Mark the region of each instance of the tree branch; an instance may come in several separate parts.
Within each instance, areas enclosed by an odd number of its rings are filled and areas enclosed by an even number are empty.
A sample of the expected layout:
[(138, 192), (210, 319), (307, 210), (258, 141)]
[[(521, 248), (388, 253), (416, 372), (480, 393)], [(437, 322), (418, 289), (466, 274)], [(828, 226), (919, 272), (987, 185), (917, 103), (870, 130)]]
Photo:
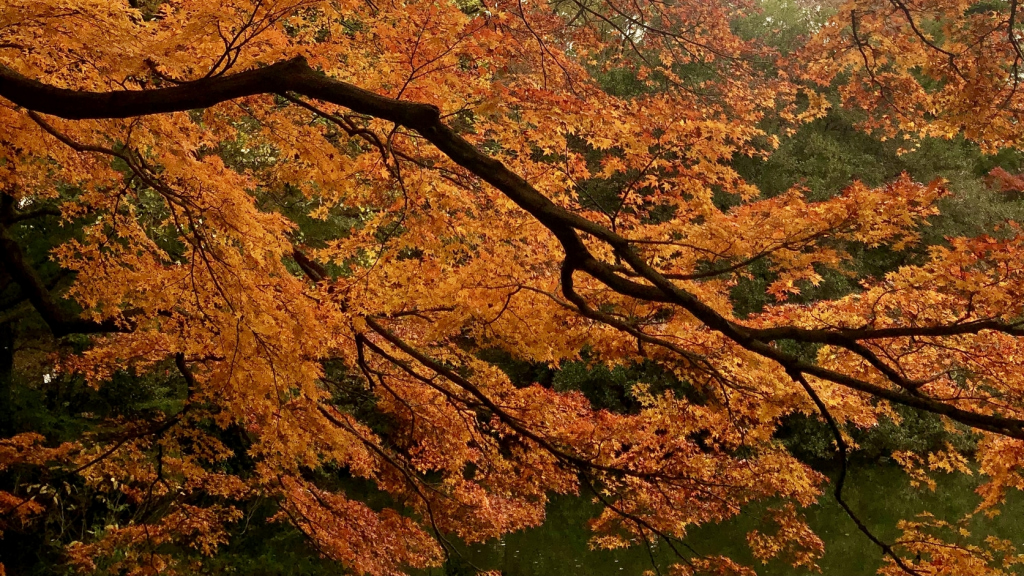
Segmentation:
[(859, 530), (864, 534), (898, 565), (902, 570), (914, 576), (920, 576), (920, 572), (909, 567), (902, 558), (897, 555), (890, 545), (884, 542), (874, 535), (855, 513), (842, 496), (842, 492), (847, 474), (847, 457), (848, 447), (836, 422), (827, 407), (813, 388), (799, 371), (789, 371), (790, 377), (801, 385), (812, 400), (828, 425), (834, 436), (838, 450), (837, 454), (840, 470), (835, 484), (834, 495), (835, 499)]
[[(620, 294), (652, 302), (670, 303), (681, 307), (712, 330), (717, 331), (749, 351), (772, 360), (788, 370), (794, 370), (894, 402), (943, 415), (975, 428), (1024, 440), (1024, 420), (971, 412), (913, 393), (914, 386), (855, 342), (831, 331), (807, 332), (788, 328), (758, 332), (731, 321), (692, 293), (684, 290), (647, 262), (634, 248), (630, 240), (605, 227), (555, 204), (520, 176), (470, 143), (442, 122), (439, 109), (432, 105), (391, 99), (330, 78), (312, 69), (301, 56), (265, 67), (226, 76), (209, 78), (173, 87), (138, 91), (86, 92), (56, 88), (25, 77), (0, 65), (0, 95), (26, 108), (71, 119), (98, 118), (119, 118), (180, 111), (211, 106), (232, 99), (268, 93), (283, 94), (290, 92), (342, 106), (362, 114), (388, 120), (417, 132), (456, 163), (496, 188), (545, 226), (560, 242), (573, 269), (585, 272)], [(770, 344), (781, 336), (804, 342), (820, 342), (826, 339), (863, 357), (892, 382), (911, 392), (903, 393), (805, 362)], [(595, 258), (582, 239), (582, 234), (609, 245), (615, 256), (646, 282), (626, 279), (610, 264)], [(35, 296), (59, 329), (67, 329), (45, 295)], [(885, 337), (865, 331), (859, 338)], [(22, 274), (22, 280), (32, 286), (31, 278)], [(97, 328), (86, 323), (79, 328)]]
[(76, 317), (64, 311), (50, 293), (36, 272), (26, 262), (21, 248), (8, 232), (6, 226), (0, 225), (0, 263), (19, 286), (27, 298), (49, 327), (54, 336), (60, 337), (76, 333), (87, 334), (130, 331), (131, 327), (130, 323), (110, 318), (99, 322)]

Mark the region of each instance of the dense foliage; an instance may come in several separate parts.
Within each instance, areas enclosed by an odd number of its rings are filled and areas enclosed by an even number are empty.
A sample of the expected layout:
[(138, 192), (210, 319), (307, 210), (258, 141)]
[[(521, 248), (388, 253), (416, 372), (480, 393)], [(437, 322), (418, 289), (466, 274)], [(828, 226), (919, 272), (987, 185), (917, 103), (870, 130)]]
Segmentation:
[(1011, 543), (926, 516), (904, 519), (898, 540), (882, 541), (841, 496), (848, 465), (892, 457), (927, 487), (933, 470), (983, 475), (981, 513), (996, 514), (1007, 490), (1024, 488), (1024, 237), (1021, 233), (1022, 52), (1017, 1), (855, 0), (845, 3), (664, 0), (152, 0), (5, 0), (0, 6), (0, 340), (0, 574), (334, 573), (389, 575), (442, 564), (472, 572), (453, 541), (479, 542), (542, 523), (551, 494), (582, 494), (601, 508), (590, 526), (594, 547), (669, 547), (675, 574), (754, 572), (729, 557), (694, 553), (685, 540), (694, 527), (732, 519), (750, 504), (768, 509), (767, 521), (746, 536), (754, 556), (812, 568), (824, 547), (800, 511), (831, 489), (840, 508), (887, 557), (886, 574), (1004, 574), (1024, 562)]

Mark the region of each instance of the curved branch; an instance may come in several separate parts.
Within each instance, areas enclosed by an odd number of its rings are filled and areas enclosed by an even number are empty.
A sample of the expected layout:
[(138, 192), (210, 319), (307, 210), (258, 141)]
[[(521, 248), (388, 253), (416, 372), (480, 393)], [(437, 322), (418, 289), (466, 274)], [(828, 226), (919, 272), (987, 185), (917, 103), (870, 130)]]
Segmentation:
[(99, 322), (74, 316), (61, 308), (37, 273), (26, 261), (20, 246), (10, 235), (6, 227), (0, 223), (0, 264), (20, 288), (57, 338), (75, 333), (89, 334), (116, 332), (130, 330), (129, 324), (109, 318)]
[(882, 550), (884, 554), (889, 555), (901, 569), (914, 576), (920, 576), (920, 572), (911, 568), (895, 552), (890, 545), (881, 540), (873, 534), (842, 497), (842, 493), (847, 473), (847, 457), (848, 447), (836, 422), (829, 410), (813, 388), (799, 371), (791, 371), (789, 374), (792, 379), (800, 384), (814, 403), (828, 425), (834, 436), (838, 450), (837, 454), (840, 470), (835, 484), (834, 497), (850, 519), (856, 524), (857, 528)]
[[(585, 272), (620, 294), (644, 300), (678, 305), (712, 330), (717, 331), (749, 351), (774, 361), (787, 370), (794, 370), (894, 402), (946, 416), (972, 427), (1024, 440), (1024, 420), (968, 411), (913, 393), (914, 386), (859, 345), (835, 332), (807, 333), (794, 329), (785, 334), (755, 331), (730, 320), (689, 291), (684, 290), (648, 263), (626, 237), (555, 204), (518, 174), (474, 146), (442, 122), (437, 106), (384, 97), (319, 73), (300, 57), (253, 70), (154, 90), (93, 92), (59, 89), (25, 77), (0, 65), (0, 95), (26, 108), (71, 119), (98, 118), (119, 118), (189, 110), (251, 95), (293, 93), (346, 107), (356, 112), (388, 120), (417, 132), (456, 163), (499, 190), (543, 225), (558, 239), (575, 270)], [(886, 378), (912, 393), (903, 393), (805, 362), (770, 344), (782, 336), (809, 343), (828, 339), (870, 361)], [(582, 239), (584, 235), (605, 243), (645, 283), (624, 278), (612, 265), (596, 259)], [(862, 338), (881, 337), (864, 331)]]

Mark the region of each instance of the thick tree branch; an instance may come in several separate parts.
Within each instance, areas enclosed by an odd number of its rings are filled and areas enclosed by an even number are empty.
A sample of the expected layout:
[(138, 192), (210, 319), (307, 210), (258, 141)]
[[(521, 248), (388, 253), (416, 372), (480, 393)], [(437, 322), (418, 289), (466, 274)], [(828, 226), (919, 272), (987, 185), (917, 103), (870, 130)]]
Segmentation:
[(87, 334), (125, 331), (130, 329), (128, 323), (118, 322), (112, 318), (99, 322), (76, 317), (66, 312), (60, 307), (36, 272), (29, 266), (19, 245), (10, 235), (6, 227), (0, 224), (0, 263), (17, 284), (56, 337), (77, 333)]
[(317, 262), (313, 260), (300, 249), (296, 248), (293, 251), (292, 256), (302, 271), (313, 283), (318, 283), (329, 277), (327, 270)]
[(26, 212), (15, 213), (8, 218), (4, 218), (3, 223), (9, 225), (45, 216), (61, 216), (61, 212), (55, 208), (41, 208), (39, 209)]
[[(908, 382), (856, 340), (893, 337), (892, 332), (859, 331), (854, 339), (835, 331), (805, 331), (787, 328), (765, 331), (751, 330), (726, 318), (693, 294), (677, 286), (636, 251), (630, 241), (615, 232), (553, 203), (523, 178), (470, 143), (442, 122), (436, 106), (387, 98), (346, 83), (329, 78), (311, 68), (302, 57), (229, 76), (210, 78), (162, 89), (135, 91), (88, 92), (55, 88), (27, 78), (10, 69), (0, 66), (0, 95), (24, 107), (70, 119), (97, 118), (120, 118), (201, 108), (237, 98), (270, 93), (293, 93), (346, 107), (358, 113), (389, 120), (419, 133), (456, 163), (496, 188), (543, 224), (559, 240), (573, 269), (585, 272), (618, 293), (643, 300), (678, 305), (714, 331), (718, 331), (747, 350), (777, 362), (787, 370), (795, 370), (881, 398), (942, 415), (975, 428), (1024, 439), (1024, 421), (1001, 416), (975, 413), (915, 394), (916, 383)], [(805, 342), (822, 342), (838, 345), (866, 359), (890, 381), (911, 393), (904, 393), (810, 364), (771, 345), (772, 341), (784, 338)], [(622, 276), (615, 267), (594, 257), (582, 238), (587, 237), (606, 243), (643, 283)], [(47, 307), (47, 297), (36, 296), (58, 327), (63, 328), (60, 318)], [(938, 336), (944, 327), (935, 327)]]
[(25, 77), (8, 68), (0, 66), (0, 95), (15, 103), (28, 109), (69, 119), (126, 118), (204, 108), (223, 102), (254, 95), (292, 91), (331, 102), (340, 102), (358, 112), (395, 121), (404, 125), (413, 125), (436, 119), (439, 115), (438, 109), (430, 105), (402, 102), (386, 98), (346, 83), (332, 80), (310, 68), (303, 57), (232, 75), (205, 79), (167, 88), (135, 91), (90, 92), (56, 88)]

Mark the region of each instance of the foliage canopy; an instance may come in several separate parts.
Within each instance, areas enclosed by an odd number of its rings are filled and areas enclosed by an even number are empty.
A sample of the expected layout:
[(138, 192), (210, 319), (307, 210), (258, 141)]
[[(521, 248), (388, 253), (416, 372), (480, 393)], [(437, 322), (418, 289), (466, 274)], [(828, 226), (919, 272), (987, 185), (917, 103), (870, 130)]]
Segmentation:
[[(542, 522), (548, 495), (583, 493), (603, 506), (592, 526), (596, 547), (670, 545), (679, 555), (675, 573), (751, 573), (751, 568), (686, 548), (687, 528), (730, 518), (755, 500), (771, 502), (771, 527), (748, 535), (754, 555), (812, 567), (823, 546), (800, 514), (830, 482), (779, 435), (799, 415), (821, 420), (832, 435), (840, 462), (832, 485), (840, 502), (848, 451), (873, 427), (897, 430), (902, 421), (945, 439), (892, 454), (925, 483), (927, 468), (985, 474), (983, 511), (996, 512), (1006, 490), (1024, 486), (1024, 236), (1013, 222), (971, 237), (921, 238), (951, 191), (942, 180), (917, 182), (912, 157), (939, 137), (992, 154), (1020, 146), (1024, 97), (1018, 1), (854, 0), (844, 4), (686, 0), (238, 0), (220, 1), (5, 0), (0, 7), (0, 294), (0, 528), (11, 542), (59, 529), (55, 558), (86, 574), (190, 573), (212, 565), (239, 526), (276, 521), (307, 538), (316, 552), (359, 574), (386, 575), (438, 564), (453, 551), (448, 536), (477, 542)], [(921, 516), (904, 522), (900, 540), (885, 543), (857, 524), (888, 555), (887, 574), (1003, 574), (1023, 560), (1006, 540), (964, 543), (955, 526)], [(814, 172), (805, 187), (757, 179), (752, 169), (801, 170), (801, 152), (780, 138), (820, 126), (818, 149), (897, 144), (890, 163), (872, 174)], [(1015, 194), (1021, 179), (1000, 168), (995, 184)], [(849, 138), (832, 142), (827, 122), (840, 122)]]

